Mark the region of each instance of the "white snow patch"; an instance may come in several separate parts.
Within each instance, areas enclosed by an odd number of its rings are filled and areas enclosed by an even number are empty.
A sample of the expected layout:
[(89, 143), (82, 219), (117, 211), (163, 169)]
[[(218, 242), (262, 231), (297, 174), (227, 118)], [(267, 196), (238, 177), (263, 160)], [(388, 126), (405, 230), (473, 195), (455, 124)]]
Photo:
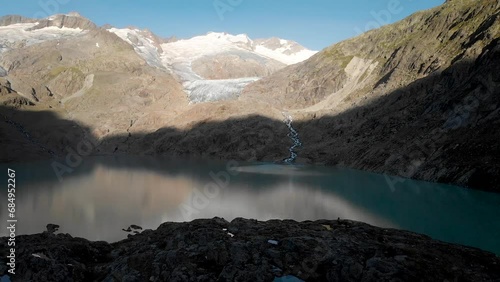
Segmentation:
[(255, 47), (255, 52), (259, 54), (278, 61), (283, 63), (289, 65), (295, 64), (306, 60), (318, 52), (316, 51), (306, 50), (302, 50), (298, 52), (289, 55), (284, 53), (291, 48), (290, 46), (286, 47), (282, 47), (275, 50), (270, 49), (260, 45)]
[(38, 258), (46, 260), (50, 260), (46, 255), (42, 254), (33, 253), (32, 256)]
[(194, 37), (186, 40), (179, 40), (175, 42), (167, 43), (161, 45), (165, 53), (162, 57), (164, 62), (173, 62), (171, 63), (192, 61), (205, 56), (221, 53), (233, 50), (239, 50), (252, 51), (251, 46), (252, 42), (246, 34), (232, 35), (224, 33), (208, 33), (207, 35)]
[(27, 30), (37, 25), (39, 23), (22, 23), (20, 24), (16, 24), (0, 27), (0, 52), (7, 51), (16, 48), (16, 44), (22, 42), (27, 46), (29, 46), (47, 41), (73, 37), (82, 35), (88, 33), (79, 28), (74, 29), (65, 27), (60, 28), (58, 27), (48, 27), (40, 29)]
[(99, 48), (100, 48), (99, 43), (96, 43), (96, 47)]

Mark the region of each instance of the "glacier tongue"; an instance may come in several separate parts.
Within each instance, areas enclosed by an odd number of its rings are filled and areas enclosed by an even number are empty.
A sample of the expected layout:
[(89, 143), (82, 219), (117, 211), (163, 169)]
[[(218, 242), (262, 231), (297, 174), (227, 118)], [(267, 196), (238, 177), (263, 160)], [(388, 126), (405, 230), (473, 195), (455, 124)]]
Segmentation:
[(245, 86), (259, 79), (260, 78), (252, 78), (229, 79), (223, 80), (202, 80), (186, 81), (184, 84), (185, 89), (192, 104), (193, 103), (209, 102), (233, 99), (238, 98)]
[(193, 71), (191, 64), (191, 61), (187, 61), (176, 62), (169, 65), (168, 60), (164, 58), (164, 64), (169, 66), (169, 67), (180, 79), (183, 83), (184, 89), (191, 103), (196, 103), (211, 102), (234, 99), (238, 98), (243, 90), (247, 85), (260, 79), (259, 77), (252, 77), (233, 79), (210, 80), (204, 79)]
[(305, 60), (315, 53), (300, 46), (298, 52), (292, 52), (292, 41), (280, 40), (279, 44), (284, 46), (275, 50), (267, 49), (263, 46), (256, 44), (245, 34), (235, 35), (211, 32), (203, 36), (197, 36), (190, 39), (167, 42), (160, 40), (155, 41), (151, 34), (137, 29), (127, 28), (122, 29), (110, 28), (110, 32), (114, 33), (133, 46), (136, 52), (150, 65), (170, 72), (176, 75), (182, 83), (189, 99), (193, 103), (211, 102), (238, 98), (243, 89), (249, 84), (258, 80), (257, 76), (234, 79), (212, 80), (205, 79), (193, 70), (192, 63), (199, 59), (222, 54), (228, 55), (235, 55), (244, 60), (252, 60), (264, 65), (272, 61), (281, 62), (286, 65)]

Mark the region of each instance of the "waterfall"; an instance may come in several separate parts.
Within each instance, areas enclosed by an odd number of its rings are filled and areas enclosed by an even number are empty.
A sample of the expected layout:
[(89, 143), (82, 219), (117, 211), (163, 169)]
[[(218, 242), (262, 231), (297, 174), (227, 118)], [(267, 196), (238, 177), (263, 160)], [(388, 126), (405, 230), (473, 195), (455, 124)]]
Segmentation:
[(283, 161), (283, 162), (287, 164), (293, 164), (295, 161), (297, 157), (296, 149), (302, 146), (302, 144), (299, 138), (299, 134), (298, 133), (293, 127), (292, 122), (293, 124), (293, 119), (291, 115), (285, 112), (283, 112), (283, 116), (286, 117), (284, 121), (287, 126), (288, 127), (290, 132), (287, 136), (293, 141), (293, 145), (289, 148), (290, 155), (291, 156)]

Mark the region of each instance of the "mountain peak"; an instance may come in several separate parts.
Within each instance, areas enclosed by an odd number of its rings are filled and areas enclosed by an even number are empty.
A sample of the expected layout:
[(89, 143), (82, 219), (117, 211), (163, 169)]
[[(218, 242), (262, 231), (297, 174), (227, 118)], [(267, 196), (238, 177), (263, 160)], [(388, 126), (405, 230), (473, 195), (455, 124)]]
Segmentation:
[(83, 18), (83, 16), (79, 13), (75, 11), (71, 11), (73, 12), (68, 12), (70, 13), (66, 14), (66, 16), (73, 17), (78, 17)]
[(247, 44), (252, 42), (252, 41), (248, 36), (247, 34), (239, 34), (235, 35), (225, 32), (208, 32), (205, 36), (218, 39), (223, 39), (232, 42), (241, 42)]

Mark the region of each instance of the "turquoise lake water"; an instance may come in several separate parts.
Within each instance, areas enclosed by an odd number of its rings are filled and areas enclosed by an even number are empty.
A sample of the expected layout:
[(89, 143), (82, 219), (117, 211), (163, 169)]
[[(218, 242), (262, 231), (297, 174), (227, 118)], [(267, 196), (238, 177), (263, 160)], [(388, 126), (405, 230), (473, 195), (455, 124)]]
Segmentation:
[[(16, 170), (17, 234), (29, 234), (43, 232), (47, 223), (53, 223), (61, 226), (60, 232), (93, 240), (117, 241), (126, 238), (127, 233), (121, 230), (134, 223), (147, 229), (156, 229), (162, 222), (171, 221), (181, 222), (201, 218), (224, 217), (227, 221), (239, 217), (262, 220), (275, 219), (293, 219), (298, 221), (320, 219), (349, 219), (361, 221), (377, 226), (403, 229), (425, 234), (439, 240), (477, 247), (500, 255), (500, 195), (452, 186), (411, 180), (398, 181), (393, 186), (387, 176), (342, 168), (226, 162), (215, 162), (123, 157), (95, 157), (85, 159), (83, 163), (58, 178), (53, 168), (53, 161), (44, 161), (20, 164), (0, 164), (2, 183), (7, 183), (7, 167)], [(0, 195), (0, 221), (7, 222), (7, 184)], [(0, 236), (7, 236), (6, 229), (1, 228)]]

